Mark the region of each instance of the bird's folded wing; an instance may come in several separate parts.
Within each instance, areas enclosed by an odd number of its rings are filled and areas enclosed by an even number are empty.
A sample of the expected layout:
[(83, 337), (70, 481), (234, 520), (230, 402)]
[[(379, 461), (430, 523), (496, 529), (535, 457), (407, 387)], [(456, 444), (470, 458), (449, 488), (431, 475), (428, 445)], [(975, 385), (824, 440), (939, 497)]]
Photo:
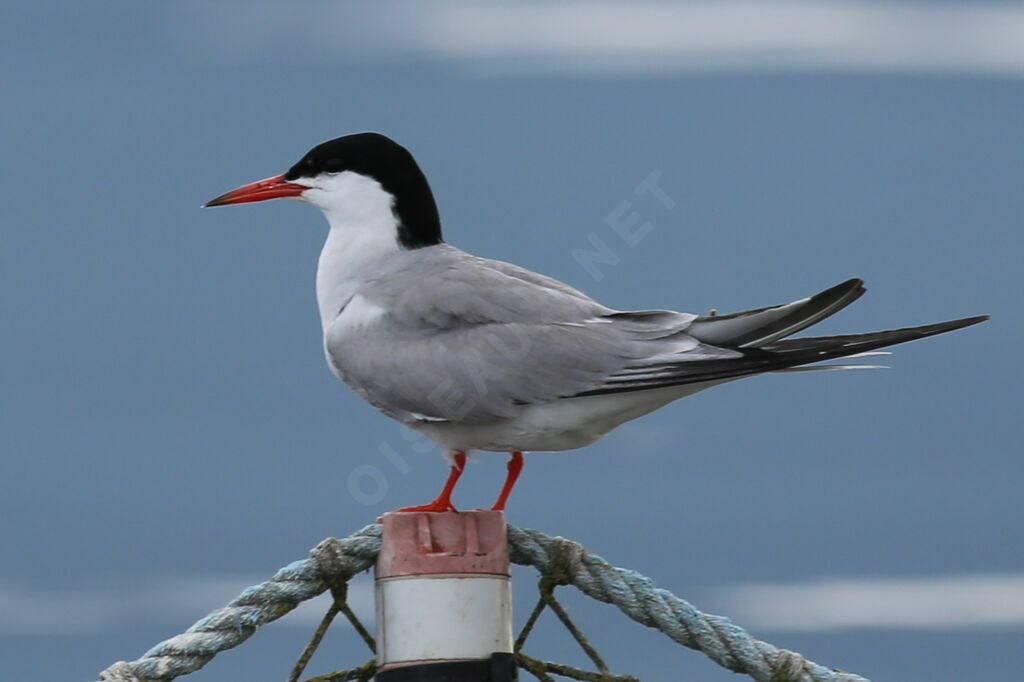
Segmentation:
[[(606, 308), (570, 287), (509, 265), (458, 254), (450, 258), (443, 253), (431, 262), (409, 260), (401, 269), (383, 273), (356, 295), (380, 313), (353, 325), (343, 312), (326, 332), (325, 344), (331, 365), (341, 378), (369, 402), (396, 419), (479, 421), (514, 415), (523, 405), (554, 400), (596, 390), (630, 366), (657, 361), (738, 357), (740, 353), (703, 344), (684, 332), (695, 315), (665, 311), (616, 312)], [(428, 277), (431, 287), (414, 285)]]
[(765, 372), (783, 370), (824, 361), (861, 355), (876, 349), (944, 333), (983, 322), (989, 317), (984, 315), (921, 326), (838, 336), (793, 338), (776, 341), (758, 348), (743, 349), (741, 356), (722, 359), (707, 359), (690, 356), (676, 362), (658, 362), (629, 367), (613, 376), (602, 387), (585, 391), (580, 395), (592, 395), (624, 392), (708, 382), (719, 382)]
[(699, 318), (691, 314), (659, 310), (624, 312), (610, 310), (569, 286), (509, 264), (476, 258), (443, 245), (405, 259), (397, 258), (359, 290), (326, 331), (325, 343), (330, 363), (340, 377), (369, 402), (398, 420), (484, 421), (515, 415), (523, 406), (574, 397), (710, 383), (844, 357), (970, 325), (985, 319), (980, 317), (919, 327), (843, 336), (790, 339), (782, 338), (830, 315), (859, 297), (864, 287), (855, 279), (794, 303), (726, 315)]

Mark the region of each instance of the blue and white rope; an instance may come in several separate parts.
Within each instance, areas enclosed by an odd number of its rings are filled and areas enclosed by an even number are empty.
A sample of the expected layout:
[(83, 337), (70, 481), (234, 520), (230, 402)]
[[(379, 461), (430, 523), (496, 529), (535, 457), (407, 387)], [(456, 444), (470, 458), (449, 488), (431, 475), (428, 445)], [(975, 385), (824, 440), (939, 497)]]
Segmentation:
[[(825, 667), (805, 659), (802, 655), (759, 641), (724, 617), (706, 614), (634, 571), (615, 567), (573, 541), (509, 525), (508, 534), (512, 562), (535, 567), (543, 575), (560, 584), (573, 585), (590, 597), (616, 606), (633, 620), (659, 630), (678, 643), (702, 652), (726, 669), (747, 674), (759, 682), (868, 682), (865, 678)], [(218, 653), (241, 644), (261, 626), (285, 615), (300, 603), (326, 591), (330, 584), (341, 583), (373, 565), (381, 545), (381, 527), (374, 523), (343, 539), (328, 538), (310, 552), (310, 558), (286, 566), (265, 582), (248, 588), (225, 607), (213, 612), (181, 634), (159, 643), (134, 662), (117, 662), (99, 675), (102, 682), (164, 682), (198, 670)]]

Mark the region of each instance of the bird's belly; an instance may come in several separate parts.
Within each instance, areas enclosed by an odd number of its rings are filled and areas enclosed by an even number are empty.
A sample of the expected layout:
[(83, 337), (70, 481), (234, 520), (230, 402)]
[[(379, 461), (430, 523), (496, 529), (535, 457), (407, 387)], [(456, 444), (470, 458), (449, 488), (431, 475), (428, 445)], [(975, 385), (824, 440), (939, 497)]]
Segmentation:
[(624, 422), (640, 417), (674, 400), (694, 393), (718, 382), (709, 382), (650, 390), (570, 398), (547, 403), (526, 406), (515, 416), (482, 422), (464, 423), (445, 421), (417, 422), (409, 425), (447, 449), (464, 451), (481, 450), (506, 452), (517, 451), (558, 451), (579, 448), (595, 442)]

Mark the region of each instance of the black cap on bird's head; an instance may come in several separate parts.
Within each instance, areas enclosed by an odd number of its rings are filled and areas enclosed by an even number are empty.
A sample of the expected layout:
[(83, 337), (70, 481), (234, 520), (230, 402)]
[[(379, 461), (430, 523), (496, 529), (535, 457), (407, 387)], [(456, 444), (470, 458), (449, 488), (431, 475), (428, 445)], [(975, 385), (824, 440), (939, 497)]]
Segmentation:
[(308, 190), (330, 191), (329, 178), (348, 173), (372, 179), (393, 199), (391, 207), (397, 221), (398, 239), (402, 246), (409, 249), (433, 245), (442, 242), (440, 219), (428, 182), (411, 154), (406, 149), (389, 138), (378, 133), (366, 132), (340, 137), (317, 145), (308, 152), (284, 174), (249, 184), (220, 196), (207, 203), (206, 207), (234, 204), (286, 197), (303, 199), (316, 204), (321, 204), (306, 194)]

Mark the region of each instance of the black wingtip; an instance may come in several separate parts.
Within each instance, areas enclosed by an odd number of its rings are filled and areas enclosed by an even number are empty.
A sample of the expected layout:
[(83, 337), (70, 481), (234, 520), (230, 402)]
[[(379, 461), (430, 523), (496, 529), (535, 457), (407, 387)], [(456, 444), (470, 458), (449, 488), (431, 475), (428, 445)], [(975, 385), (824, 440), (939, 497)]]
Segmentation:
[(744, 357), (681, 362), (661, 365), (658, 377), (635, 380), (628, 375), (609, 381), (603, 388), (578, 394), (590, 395), (657, 388), (666, 386), (718, 381), (846, 357), (932, 336), (978, 324), (989, 319), (987, 314), (914, 327), (836, 336), (791, 338), (783, 339), (761, 347), (743, 349)]
[(989, 315), (975, 316), (912, 327), (857, 334), (825, 337), (806, 337), (783, 340), (764, 347), (765, 350), (793, 355), (809, 352), (808, 357), (795, 364), (805, 364), (816, 360), (809, 359), (818, 356), (826, 356), (819, 359), (832, 359), (937, 335), (971, 326), (989, 320)]
[(990, 316), (986, 314), (964, 318), (936, 324), (935, 327), (943, 327), (942, 331), (950, 331), (970, 326), (984, 322), (990, 319)]
[(847, 280), (833, 288), (857, 288), (864, 289), (864, 280), (858, 277), (854, 277)]
[(837, 308), (835, 312), (848, 305), (854, 301), (866, 292), (866, 288), (864, 282), (861, 278), (851, 278), (826, 290), (814, 295), (812, 298), (819, 299), (825, 301), (833, 299), (837, 301), (842, 300), (844, 301), (843, 305)]

